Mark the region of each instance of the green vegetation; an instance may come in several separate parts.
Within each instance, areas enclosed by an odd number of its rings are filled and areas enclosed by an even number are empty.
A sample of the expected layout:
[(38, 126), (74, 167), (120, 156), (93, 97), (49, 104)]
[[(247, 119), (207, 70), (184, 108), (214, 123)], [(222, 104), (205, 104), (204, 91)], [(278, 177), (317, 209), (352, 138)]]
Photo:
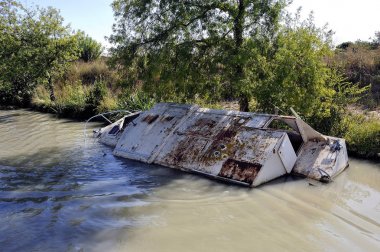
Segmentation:
[(358, 41), (354, 43), (348, 41), (337, 46), (332, 64), (341, 69), (349, 81), (353, 83), (359, 83), (361, 87), (370, 84), (371, 84), (371, 91), (366, 99), (362, 100), (362, 104), (371, 107), (378, 107), (380, 104), (380, 32), (377, 32), (372, 42)]
[(82, 32), (73, 33), (70, 27), (63, 25), (63, 20), (58, 11), (53, 8), (29, 10), (16, 1), (7, 0), (0, 3), (0, 34), (0, 101), (2, 105), (16, 105), (27, 106), (65, 116), (84, 119), (96, 113), (116, 109), (144, 110), (161, 101), (168, 101), (199, 104), (204, 106), (220, 108), (235, 102), (242, 111), (252, 110), (270, 113), (280, 110), (284, 114), (289, 114), (291, 106), (307, 121), (321, 132), (346, 138), (351, 152), (368, 157), (375, 157), (379, 151), (379, 118), (349, 113), (348, 106), (354, 104), (369, 104), (373, 107), (378, 106), (379, 68), (379, 37), (371, 42), (344, 43), (334, 50), (331, 41), (331, 32), (324, 28), (315, 27), (312, 16), (305, 20), (300, 20), (299, 12), (293, 16), (286, 13), (284, 9), (288, 3), (284, 0), (250, 0), (228, 1), (216, 0), (166, 1), (114, 0), (113, 5), (116, 21), (113, 32), (109, 39), (113, 46), (109, 51), (109, 57), (101, 56), (103, 46)]
[(20, 105), (26, 105), (29, 103), (35, 88), (38, 84), (43, 83), (49, 86), (52, 100), (54, 100), (54, 90), (52, 79), (62, 74), (70, 61), (76, 59), (77, 51), (75, 36), (72, 36), (69, 27), (63, 25), (63, 20), (58, 11), (52, 8), (31, 10), (25, 8), (20, 4), (11, 0), (5, 0), (0, 3), (0, 29), (1, 33), (0, 40), (0, 98), (2, 103), (10, 103)]
[(362, 157), (371, 158), (378, 158), (377, 154), (380, 153), (380, 119), (371, 116), (367, 117), (361, 114), (355, 114), (349, 113), (344, 116), (343, 120), (341, 120), (339, 125), (335, 126), (332, 132), (341, 136), (346, 139), (347, 144), (348, 148), (350, 154)]
[(93, 61), (99, 58), (103, 50), (102, 45), (87, 35), (84, 34), (84, 32), (78, 32), (78, 45), (80, 53), (80, 59), (86, 62)]

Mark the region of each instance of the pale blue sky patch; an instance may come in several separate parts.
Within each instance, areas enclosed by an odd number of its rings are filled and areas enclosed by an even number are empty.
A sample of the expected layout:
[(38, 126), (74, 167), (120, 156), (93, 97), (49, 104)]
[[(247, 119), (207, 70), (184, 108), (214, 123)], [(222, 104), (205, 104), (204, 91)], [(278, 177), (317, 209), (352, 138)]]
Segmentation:
[(112, 0), (20, 0), (22, 4), (29, 6), (33, 6), (37, 5), (43, 7), (51, 6), (60, 10), (61, 15), (65, 18), (65, 24), (71, 24), (71, 28), (75, 30), (81, 30), (99, 42), (101, 42), (104, 47), (109, 47), (109, 43), (105, 40), (104, 36), (109, 36), (112, 32), (112, 25), (114, 20), (113, 15), (113, 11), (111, 7)]
[(289, 8), (290, 11), (295, 11), (300, 6), (302, 6), (302, 16), (305, 17), (312, 11), (314, 12), (315, 22), (317, 26), (321, 27), (328, 22), (328, 27), (334, 31), (333, 41), (336, 45), (347, 41), (351, 41), (353, 42), (359, 39), (362, 40), (367, 41), (371, 38), (373, 38), (376, 31), (380, 31), (380, 20), (379, 16), (380, 10), (380, 0), (300, 0), (293, 0), (293, 4)]
[[(380, 31), (380, 19), (378, 15), (380, 8), (380, 0), (363, 0), (359, 1), (355, 0), (293, 0), (293, 4), (287, 9), (293, 12), (300, 6), (302, 6), (302, 16), (306, 18), (311, 11), (314, 11), (315, 23), (321, 27), (327, 23), (329, 24), (329, 28), (335, 32), (333, 39), (334, 43), (338, 44), (346, 41), (367, 40), (374, 36), (375, 31)], [(103, 38), (112, 34), (112, 25), (114, 21), (112, 8), (111, 7), (112, 0), (19, 0), (24, 4), (29, 6), (34, 5), (38, 5), (42, 7), (52, 6), (60, 10), (61, 14), (64, 18), (66, 23), (70, 23), (72, 28), (76, 30), (80, 29), (84, 31), (93, 38), (102, 43), (104, 46), (109, 47), (109, 43)]]

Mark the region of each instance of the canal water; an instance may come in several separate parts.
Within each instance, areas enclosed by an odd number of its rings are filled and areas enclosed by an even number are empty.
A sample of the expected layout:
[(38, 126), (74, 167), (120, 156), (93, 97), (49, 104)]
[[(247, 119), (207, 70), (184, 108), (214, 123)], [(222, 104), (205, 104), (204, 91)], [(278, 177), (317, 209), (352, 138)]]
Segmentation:
[[(350, 167), (330, 184), (324, 184), (304, 179), (284, 177), (254, 189), (220, 183), (206, 178), (158, 166), (153, 166), (114, 157), (111, 149), (89, 139), (85, 142), (82, 123), (25, 110), (0, 111), (0, 251), (7, 251), (380, 251), (380, 164), (362, 160), (350, 159)], [(89, 132), (99, 124), (91, 124)]]

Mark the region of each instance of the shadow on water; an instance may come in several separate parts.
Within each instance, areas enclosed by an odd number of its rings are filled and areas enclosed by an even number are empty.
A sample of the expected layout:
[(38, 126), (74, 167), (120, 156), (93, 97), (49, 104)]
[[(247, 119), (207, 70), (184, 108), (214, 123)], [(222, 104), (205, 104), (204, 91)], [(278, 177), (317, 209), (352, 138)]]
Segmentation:
[[(37, 154), (0, 158), (0, 243), (2, 247), (12, 251), (21, 250), (60, 250), (86, 241), (102, 230), (122, 228), (131, 224), (128, 218), (120, 219), (115, 209), (124, 211), (130, 207), (148, 204), (144, 201), (153, 191), (172, 182), (173, 180), (182, 179), (186, 176), (191, 176), (178, 171), (162, 167), (149, 165), (114, 157), (111, 149), (94, 143), (87, 148), (78, 146), (68, 149), (53, 148), (47, 149), (41, 149)], [(16, 238), (23, 234), (23, 238), (21, 241)]]
[(20, 113), (11, 113), (13, 114), (1, 115), (0, 118), (0, 123), (3, 124), (8, 123), (12, 123), (14, 121), (14, 117), (17, 117), (21, 115)]

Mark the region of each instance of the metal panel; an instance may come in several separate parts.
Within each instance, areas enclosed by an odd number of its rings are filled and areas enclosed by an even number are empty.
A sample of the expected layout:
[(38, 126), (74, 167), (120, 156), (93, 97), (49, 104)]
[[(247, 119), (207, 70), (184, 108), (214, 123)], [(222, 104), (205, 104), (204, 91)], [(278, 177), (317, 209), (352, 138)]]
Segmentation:
[(112, 147), (115, 147), (117, 143), (121, 136), (121, 129), (124, 118), (122, 118), (111, 124), (103, 128), (98, 132), (95, 134), (97, 134), (99, 138), (99, 142)]
[(277, 152), (269, 156), (268, 157), (254, 182), (251, 185), (251, 187), (254, 187), (274, 179), (286, 174), (286, 171), (280, 158)]
[[(241, 118), (213, 112), (213, 110), (208, 110), (204, 112), (200, 111), (194, 112), (189, 119), (182, 123), (169, 139), (161, 150), (154, 162), (155, 163), (168, 166), (175, 168), (179, 168), (192, 169), (215, 175), (219, 172), (222, 160), (226, 158), (226, 153), (232, 150), (227, 148), (227, 145), (223, 142), (234, 137), (240, 124), (239, 122)], [(220, 162), (220, 166), (215, 164)]]
[[(344, 139), (335, 138), (329, 137), (329, 141), (313, 142), (309, 141), (302, 147), (301, 151), (293, 169), (293, 173), (305, 176), (309, 178), (326, 182), (330, 181), (334, 177), (345, 169), (348, 165), (348, 161), (345, 143)], [(340, 147), (339, 151), (332, 148), (332, 142), (337, 140)]]
[(115, 155), (146, 162), (148, 162), (150, 158), (158, 149), (172, 131), (184, 118), (192, 107), (188, 105), (182, 105), (166, 103), (160, 103), (150, 110), (143, 113), (131, 123), (127, 126), (114, 151)]
[(295, 163), (297, 159), (297, 156), (295, 152), (287, 134), (285, 134), (282, 142), (278, 151), (278, 153), (285, 168), (288, 174), (289, 173), (290, 173), (293, 168)]
[(266, 124), (272, 117), (271, 116), (263, 115), (255, 115), (250, 121), (249, 119), (245, 125), (246, 127), (257, 128), (263, 128)]
[[(158, 155), (154, 162), (155, 163), (175, 168), (195, 171), (230, 180), (252, 184), (265, 161), (279, 142), (285, 133), (281, 132), (275, 132), (242, 127), (243, 122), (241, 117), (233, 116), (224, 116), (219, 114), (207, 113), (201, 113), (198, 111), (185, 123), (183, 123), (167, 142)], [(280, 170), (284, 170), (283, 166), (280, 162)]]

